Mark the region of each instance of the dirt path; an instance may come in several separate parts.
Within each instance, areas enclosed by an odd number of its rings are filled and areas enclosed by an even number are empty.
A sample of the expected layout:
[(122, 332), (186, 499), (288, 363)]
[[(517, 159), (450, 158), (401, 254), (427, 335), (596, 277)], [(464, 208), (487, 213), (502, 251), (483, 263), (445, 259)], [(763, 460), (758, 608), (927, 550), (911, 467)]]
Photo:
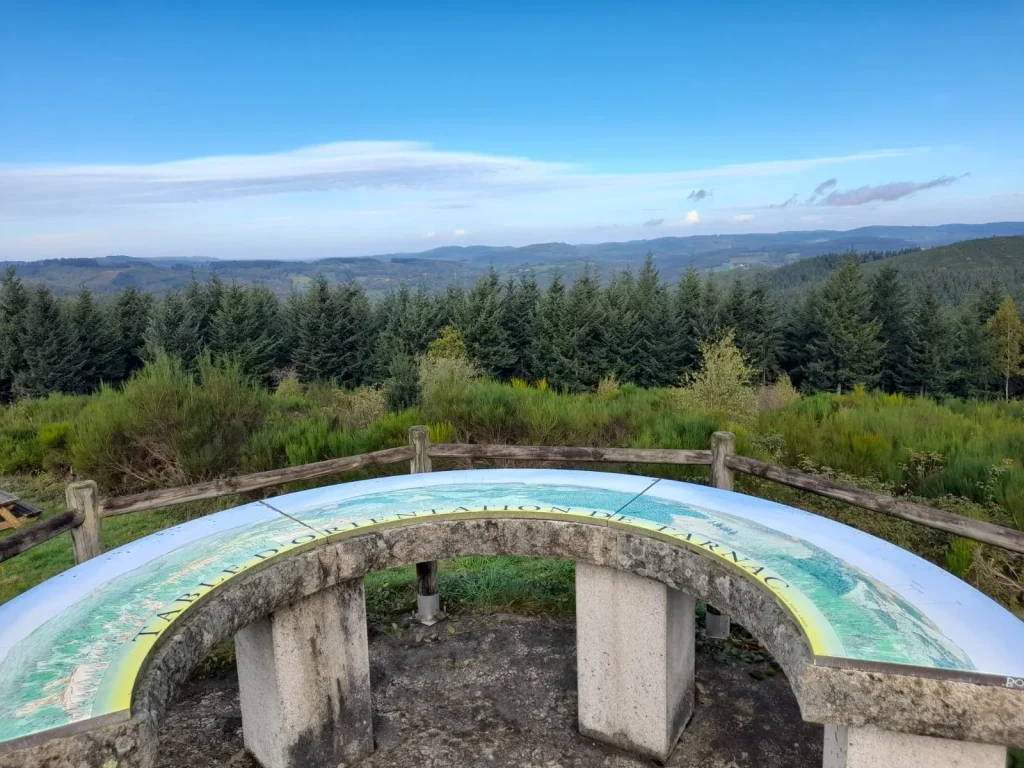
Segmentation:
[[(647, 768), (655, 764), (583, 738), (576, 731), (575, 636), (573, 620), (499, 615), (468, 615), (430, 629), (412, 628), (372, 632), (370, 647), (376, 750), (359, 768), (445, 768), (486, 766), (490, 768)], [(754, 654), (744, 653), (741, 646), (700, 642), (697, 659), (697, 699), (695, 713), (668, 765), (677, 768), (815, 768), (821, 765), (821, 727), (803, 723), (785, 678)], [(237, 683), (233, 669), (213, 678), (192, 680), (172, 707), (162, 731), (159, 768), (259, 768), (243, 749)]]

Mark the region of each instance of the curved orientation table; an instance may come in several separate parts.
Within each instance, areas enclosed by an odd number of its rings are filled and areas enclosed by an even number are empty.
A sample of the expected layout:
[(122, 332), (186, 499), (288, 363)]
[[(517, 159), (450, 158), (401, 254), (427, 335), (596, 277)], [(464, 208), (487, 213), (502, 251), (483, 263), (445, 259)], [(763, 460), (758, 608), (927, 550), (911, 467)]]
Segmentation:
[[(732, 615), (766, 645), (786, 672), (806, 720), (826, 724), (825, 765), (855, 768), (898, 753), (937, 755), (930, 765), (993, 765), (1004, 746), (1024, 743), (1024, 622), (955, 576), (889, 543), (820, 516), (749, 496), (680, 482), (617, 474), (560, 470), (470, 470), (399, 476), (331, 486), (248, 504), (159, 532), (72, 568), (0, 606), (0, 766), (85, 765), (108, 768), (150, 764), (156, 748), (156, 728), (175, 689), (218, 641), (236, 635), (247, 747), (267, 766), (344, 762), (371, 751), (361, 578), (368, 571), (426, 560), (474, 554), (551, 555), (576, 559), (581, 732), (665, 760), (692, 710), (693, 600), (706, 600)], [(331, 710), (295, 714), (289, 701), (321, 686), (325, 675), (336, 689)], [(660, 708), (656, 715), (624, 712), (630, 696)], [(607, 666), (609, 653), (627, 656), (626, 663)], [(297, 716), (294, 734), (282, 722)]]

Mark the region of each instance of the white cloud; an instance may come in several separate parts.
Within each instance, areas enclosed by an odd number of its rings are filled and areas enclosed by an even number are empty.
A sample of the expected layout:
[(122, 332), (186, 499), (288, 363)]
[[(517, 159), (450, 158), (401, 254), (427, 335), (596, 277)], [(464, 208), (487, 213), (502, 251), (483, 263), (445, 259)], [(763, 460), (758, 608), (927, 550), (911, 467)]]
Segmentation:
[(595, 174), (565, 163), (541, 162), (519, 157), (439, 150), (421, 142), (338, 142), (269, 154), (207, 157), (152, 164), (30, 165), (0, 166), (0, 217), (9, 220), (94, 213), (117, 209), (129, 213), (141, 206), (194, 203), (250, 197), (363, 191), (443, 194), (447, 200), (454, 195), (463, 199), (585, 188), (598, 190), (670, 187), (701, 180), (787, 175), (818, 166), (902, 156), (915, 150), (895, 149), (841, 156), (727, 165), (705, 169), (648, 173)]
[[(148, 164), (0, 164), (0, 253), (14, 259), (45, 256), (201, 254), (228, 257), (278, 256), (282, 253), (376, 253), (411, 247), (423, 239), (462, 238), (472, 229), (475, 240), (518, 244), (570, 237), (632, 210), (663, 210), (691, 190), (706, 191), (723, 179), (783, 177), (818, 167), (899, 157), (918, 150), (894, 149), (848, 155), (748, 163), (653, 173), (598, 173), (567, 163), (537, 161), (520, 157), (445, 150), (415, 141), (339, 142), (267, 154), (203, 157)], [(701, 223), (698, 211), (676, 219), (649, 219), (644, 227), (688, 227)]]
[(754, 216), (749, 214), (739, 214), (732, 217), (732, 221), (735, 223), (748, 223), (753, 221)]

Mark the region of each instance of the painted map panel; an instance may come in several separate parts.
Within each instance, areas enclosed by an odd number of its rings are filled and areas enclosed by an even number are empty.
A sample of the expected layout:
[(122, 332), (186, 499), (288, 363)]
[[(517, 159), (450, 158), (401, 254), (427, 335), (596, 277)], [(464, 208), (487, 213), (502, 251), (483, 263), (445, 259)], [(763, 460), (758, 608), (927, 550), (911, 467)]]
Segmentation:
[(476, 470), (401, 476), (344, 484), (282, 496), (209, 516), (134, 542), (68, 571), (0, 607), (0, 747), (22, 737), (129, 711), (132, 685), (154, 644), (193, 604), (225, 582), (264, 562), (336, 539), (425, 518), (509, 516), (575, 520), (630, 529), (702, 551), (753, 578), (799, 621), (816, 656), (855, 663), (893, 664), (959, 673), (1024, 677), (1024, 625), (1016, 617), (948, 573), (892, 545), (827, 519), (752, 497), (677, 482), (605, 473), (552, 470)]

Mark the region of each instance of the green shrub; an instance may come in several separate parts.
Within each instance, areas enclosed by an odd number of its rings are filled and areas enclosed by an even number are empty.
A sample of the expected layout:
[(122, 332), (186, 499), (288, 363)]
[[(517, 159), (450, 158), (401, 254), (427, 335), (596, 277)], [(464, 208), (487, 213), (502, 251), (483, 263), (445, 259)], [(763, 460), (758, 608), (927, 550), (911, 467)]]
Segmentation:
[(199, 360), (198, 383), (172, 357), (160, 356), (137, 373), (120, 391), (108, 387), (101, 390), (75, 420), (70, 439), (71, 460), (78, 474), (95, 479), (103, 487), (114, 492), (191, 483), (236, 471), (241, 465), (242, 450), (263, 421), (267, 408), (266, 393), (245, 376), (237, 365), (229, 361)]

